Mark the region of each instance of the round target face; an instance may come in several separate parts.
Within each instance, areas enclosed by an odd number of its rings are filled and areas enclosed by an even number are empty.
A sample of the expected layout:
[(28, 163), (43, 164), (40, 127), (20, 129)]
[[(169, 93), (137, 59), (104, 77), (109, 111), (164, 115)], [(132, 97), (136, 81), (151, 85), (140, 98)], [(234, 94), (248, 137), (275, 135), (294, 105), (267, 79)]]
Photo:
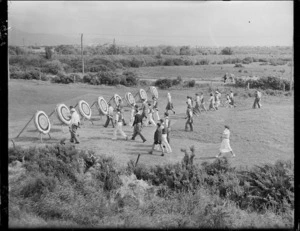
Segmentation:
[(156, 88), (157, 87), (151, 86), (150, 89), (153, 96), (156, 96), (154, 97), (158, 99), (158, 92)]
[(127, 92), (125, 96), (125, 97), (129, 104), (134, 105), (135, 104), (135, 100), (133, 96), (130, 92)]
[(87, 119), (90, 119), (91, 118), (91, 114), (92, 112), (89, 105), (86, 101), (82, 100), (81, 99), (78, 103), (78, 106), (80, 114)]
[(71, 121), (71, 116), (69, 108), (64, 104), (58, 104), (56, 108), (57, 115), (59, 120), (63, 123), (67, 125), (69, 125)]
[(119, 103), (119, 99), (123, 100), (122, 99), (121, 96), (120, 96), (117, 94), (114, 95), (115, 104), (118, 105)]
[(41, 111), (38, 111), (35, 115), (35, 125), (36, 127), (41, 133), (46, 134), (50, 131), (51, 125), (48, 117), (45, 112)]
[(141, 99), (143, 99), (147, 100), (147, 94), (145, 90), (144, 89), (140, 89), (139, 93), (141, 94), (139, 94)]
[(108, 111), (108, 105), (104, 98), (102, 97), (98, 97), (97, 104), (98, 102), (97, 106), (98, 105), (99, 112), (104, 115), (107, 115)]

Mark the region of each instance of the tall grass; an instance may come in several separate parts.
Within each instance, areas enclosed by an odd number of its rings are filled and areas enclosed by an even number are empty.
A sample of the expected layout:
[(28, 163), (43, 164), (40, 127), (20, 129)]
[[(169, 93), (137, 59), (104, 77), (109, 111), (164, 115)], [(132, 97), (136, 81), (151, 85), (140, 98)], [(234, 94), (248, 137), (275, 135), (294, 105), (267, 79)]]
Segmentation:
[(9, 149), (9, 217), (10, 227), (17, 227), (24, 225), (28, 227), (45, 226), (79, 227), (111, 227), (186, 228), (190, 227), (207, 228), (241, 228), (292, 227), (294, 203), (293, 190), (293, 165), (291, 161), (279, 161), (273, 165), (258, 166), (249, 170), (238, 170), (231, 167), (226, 158), (222, 158), (210, 163), (205, 163), (201, 166), (193, 164), (194, 150), (193, 146), (189, 151), (183, 149), (184, 156), (181, 163), (164, 165), (147, 168), (142, 165), (135, 167), (133, 161), (129, 162), (127, 168), (119, 168), (112, 158), (104, 156), (96, 158), (92, 151), (79, 151), (72, 146), (58, 144), (41, 148), (33, 148), (25, 149), (18, 147)]

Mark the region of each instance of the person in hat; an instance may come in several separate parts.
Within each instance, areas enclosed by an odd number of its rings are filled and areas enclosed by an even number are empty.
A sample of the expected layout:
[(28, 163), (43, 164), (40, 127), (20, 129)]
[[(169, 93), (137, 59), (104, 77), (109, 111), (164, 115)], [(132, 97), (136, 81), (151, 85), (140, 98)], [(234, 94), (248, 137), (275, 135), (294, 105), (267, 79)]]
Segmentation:
[(111, 122), (113, 128), (114, 128), (113, 113), (114, 109), (111, 104), (112, 103), (108, 103), (108, 107), (109, 105), (108, 110), (107, 119), (105, 124), (104, 127), (106, 127), (110, 124), (108, 123)]
[(208, 110), (213, 110), (211, 109), (216, 110), (215, 107), (215, 98), (213, 94), (214, 93), (210, 93), (210, 97), (209, 102), (210, 103), (209, 106)]
[(154, 113), (156, 116), (156, 120), (159, 121), (160, 119), (158, 111), (158, 102), (156, 97), (154, 96), (152, 97), (153, 101), (153, 107)]
[(141, 134), (142, 128), (142, 115), (137, 112), (136, 111), (134, 118), (133, 126), (134, 128), (133, 134), (131, 140), (135, 140), (135, 138), (138, 134), (140, 136), (144, 143), (146, 141), (145, 137)]
[(149, 154), (153, 154), (153, 152), (156, 144), (157, 146), (157, 143), (160, 147), (162, 151), (161, 157), (162, 156), (164, 156), (164, 148), (162, 146), (162, 132), (161, 123), (157, 123), (157, 128), (154, 134), (154, 143), (153, 143), (151, 151), (149, 151)]
[(187, 100), (186, 103), (188, 107), (190, 105), (192, 108), (192, 101), (190, 96), (187, 96)]
[(173, 113), (174, 114), (175, 114), (175, 110), (172, 109), (174, 108), (173, 105), (171, 95), (168, 91), (167, 97), (168, 101), (166, 108), (166, 112), (168, 112), (170, 109)]
[(123, 125), (123, 117), (122, 113), (120, 109), (117, 109), (117, 111), (115, 119), (115, 126), (116, 124), (114, 131), (112, 140), (117, 140), (117, 132), (118, 132), (127, 140), (128, 140), (128, 136), (126, 135), (122, 129)]
[(80, 143), (78, 139), (77, 140), (77, 136), (76, 134), (77, 130), (80, 126), (80, 117), (79, 115), (73, 106), (70, 106), (71, 118), (70, 124), (69, 126), (69, 130), (71, 135), (70, 142), (76, 142), (74, 143), (78, 144)]
[(256, 89), (255, 96), (255, 101), (254, 99), (253, 109), (256, 109), (256, 105), (259, 107), (257, 108), (261, 108), (261, 106), (262, 106), (260, 102), (261, 100), (261, 92), (257, 90)]
[(204, 95), (202, 91), (199, 98), (200, 98), (200, 110), (203, 109), (206, 113), (207, 111), (207, 110), (205, 106), (205, 104)]
[(185, 131), (188, 131), (188, 124), (190, 127), (190, 131), (193, 131), (193, 113), (190, 105), (188, 105), (186, 113), (187, 117), (186, 118), (187, 120), (185, 126)]
[(234, 156), (235, 158), (235, 154), (234, 154), (230, 145), (230, 140), (229, 142), (230, 134), (230, 129), (228, 125), (225, 125), (225, 130), (223, 132), (222, 137), (221, 135), (222, 140), (220, 148), (220, 152), (216, 157), (216, 158), (220, 157), (222, 153), (232, 152), (231, 153), (233, 158)]

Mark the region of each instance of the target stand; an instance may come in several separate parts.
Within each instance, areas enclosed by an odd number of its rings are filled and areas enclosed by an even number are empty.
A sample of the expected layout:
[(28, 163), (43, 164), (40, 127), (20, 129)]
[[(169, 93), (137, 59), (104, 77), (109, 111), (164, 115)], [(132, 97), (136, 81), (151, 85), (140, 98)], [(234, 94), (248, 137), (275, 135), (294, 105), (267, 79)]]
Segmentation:
[(108, 114), (108, 104), (105, 99), (101, 96), (99, 96), (96, 101), (93, 102), (90, 108), (91, 108), (95, 105), (99, 112), (100, 118), (101, 120), (103, 115), (104, 116)]
[(156, 87), (154, 86), (150, 86), (147, 90), (146, 92), (151, 92), (152, 96), (154, 96), (157, 100), (158, 98), (158, 92)]
[(63, 130), (65, 130), (63, 126), (65, 125), (69, 126), (71, 122), (71, 114), (69, 108), (65, 104), (61, 103), (59, 104), (57, 104), (55, 109), (50, 113), (49, 118), (56, 112), (57, 117), (60, 122), (59, 126), (60, 125), (61, 126), (63, 133), (68, 133)]
[(136, 103), (135, 99), (131, 92), (127, 92), (125, 95), (125, 100), (126, 98), (127, 105), (131, 107), (135, 105)]
[(81, 116), (82, 121), (86, 120), (90, 121), (94, 126), (93, 120), (92, 122), (91, 120), (92, 111), (89, 105), (86, 101), (82, 100), (80, 100), (76, 105), (75, 107), (78, 106), (79, 112), (79, 113)]
[(49, 137), (50, 140), (51, 138), (51, 137), (49, 133), (51, 128), (51, 124), (49, 118), (45, 112), (43, 111), (37, 111), (31, 118), (20, 132), (15, 138), (16, 139), (20, 136), (32, 120), (34, 119), (34, 123), (36, 127), (40, 137), (40, 141), (43, 142), (42, 137), (43, 134), (47, 134)]
[(134, 96), (135, 99), (138, 94), (139, 98), (136, 102), (142, 102), (143, 98), (144, 99), (147, 101), (148, 98), (147, 95), (146, 91), (144, 89), (140, 89)]

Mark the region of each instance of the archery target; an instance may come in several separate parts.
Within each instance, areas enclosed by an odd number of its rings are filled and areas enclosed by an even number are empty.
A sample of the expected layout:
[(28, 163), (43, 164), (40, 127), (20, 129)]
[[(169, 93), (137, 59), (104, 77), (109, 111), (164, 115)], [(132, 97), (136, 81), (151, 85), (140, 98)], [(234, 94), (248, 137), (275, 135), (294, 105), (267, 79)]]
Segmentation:
[(150, 90), (153, 96), (156, 96), (154, 97), (158, 99), (158, 92), (156, 88), (157, 87), (152, 86), (151, 85)]
[(90, 119), (91, 117), (92, 112), (90, 107), (89, 105), (86, 101), (82, 100), (81, 99), (78, 103), (79, 113), (80, 111), (81, 116), (85, 117), (86, 119)]
[(97, 104), (99, 110), (101, 114), (106, 115), (108, 114), (108, 105), (104, 98), (102, 97), (98, 97)]
[(144, 89), (140, 89), (139, 91), (139, 95), (141, 99), (145, 99), (147, 102), (147, 94), (145, 90)]
[(58, 104), (56, 108), (57, 115), (59, 120), (63, 123), (67, 125), (69, 125), (71, 121), (71, 116), (69, 108), (64, 104)]
[(114, 94), (114, 95), (115, 104), (118, 105), (119, 103), (119, 99), (123, 100), (122, 99), (121, 96), (117, 95), (119, 94)]
[(35, 115), (35, 120), (34, 120), (36, 128), (42, 133), (45, 134), (49, 133), (51, 126), (49, 119), (45, 112), (41, 111), (37, 111), (37, 113)]
[(135, 100), (133, 95), (129, 92), (128, 91), (125, 95), (125, 97), (129, 104), (134, 105), (135, 105)]

